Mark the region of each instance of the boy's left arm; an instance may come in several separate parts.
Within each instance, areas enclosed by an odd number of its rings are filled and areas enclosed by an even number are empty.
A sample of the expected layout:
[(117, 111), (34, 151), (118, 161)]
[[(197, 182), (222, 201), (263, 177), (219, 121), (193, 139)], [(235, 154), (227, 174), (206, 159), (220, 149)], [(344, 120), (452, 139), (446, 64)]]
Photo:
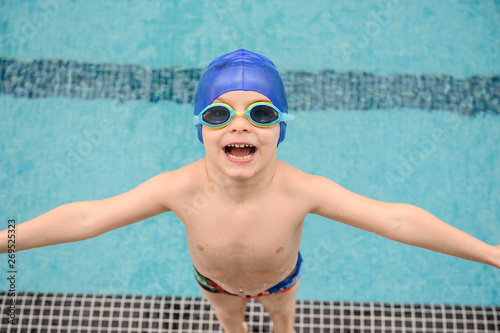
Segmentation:
[(314, 190), (313, 208), (310, 213), (319, 215), (365, 230), (375, 233), (392, 240), (469, 260), (484, 263), (500, 269), (500, 245), (496, 246), (489, 245), (474, 237), (448, 224), (426, 211), (418, 207), (406, 204), (382, 202), (365, 197), (349, 191), (332, 181), (322, 177), (314, 176), (311, 184)]

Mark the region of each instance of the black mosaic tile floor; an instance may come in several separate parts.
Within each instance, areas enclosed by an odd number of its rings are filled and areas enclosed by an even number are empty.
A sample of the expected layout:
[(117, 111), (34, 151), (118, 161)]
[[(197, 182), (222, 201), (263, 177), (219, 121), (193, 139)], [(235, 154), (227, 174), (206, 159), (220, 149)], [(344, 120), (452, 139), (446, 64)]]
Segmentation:
[[(314, 72), (286, 70), (281, 72), (288, 97), (288, 107), (292, 110), (324, 110), (328, 109), (359, 110), (409, 108), (428, 110), (447, 110), (470, 116), (479, 113), (500, 114), (500, 76), (473, 76), (462, 78), (449, 75), (424, 75), (402, 74), (378, 75), (373, 73), (353, 71), (341, 72), (330, 69)], [(74, 60), (41, 59), (25, 62), (12, 59), (0, 58), (0, 93), (25, 98), (67, 97), (71, 98), (92, 99), (144, 100), (154, 102), (165, 100), (181, 103), (193, 103), (197, 85), (203, 69), (174, 67), (151, 69), (140, 65), (126, 64), (109, 64), (87, 63)]]
[[(118, 333), (133, 332), (223, 332), (215, 317), (212, 307), (203, 299), (191, 297), (105, 295), (83, 294), (17, 293), (15, 297), (15, 307), (11, 305), (12, 296), (0, 291), (1, 323), (0, 333), (15, 332), (62, 332), (89, 333), (114, 332)], [(298, 333), (368, 333), (450, 332), (465, 333), (500, 332), (500, 306), (432, 305), (419, 304), (369, 303), (318, 301), (298, 300), (295, 326)], [(252, 301), (247, 307), (246, 320), (249, 324), (250, 332), (271, 332), (272, 328), (267, 315), (260, 304)], [(9, 323), (12, 317), (15, 324)]]

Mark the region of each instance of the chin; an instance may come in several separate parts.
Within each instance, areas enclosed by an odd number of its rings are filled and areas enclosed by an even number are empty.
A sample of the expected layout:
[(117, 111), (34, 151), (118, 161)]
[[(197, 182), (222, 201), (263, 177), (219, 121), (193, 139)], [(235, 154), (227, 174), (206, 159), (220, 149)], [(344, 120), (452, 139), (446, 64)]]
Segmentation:
[(225, 164), (226, 168), (226, 174), (232, 178), (236, 178), (241, 180), (245, 179), (249, 179), (258, 173), (258, 166), (253, 162), (257, 162), (255, 160), (251, 162), (233, 162), (226, 159)]
[(241, 160), (234, 160), (223, 155), (224, 160), (225, 172), (228, 177), (239, 180), (248, 180), (260, 174), (261, 175), (269, 170), (273, 170), (272, 166), (276, 161), (276, 155), (267, 157), (262, 155), (257, 152), (252, 158)]

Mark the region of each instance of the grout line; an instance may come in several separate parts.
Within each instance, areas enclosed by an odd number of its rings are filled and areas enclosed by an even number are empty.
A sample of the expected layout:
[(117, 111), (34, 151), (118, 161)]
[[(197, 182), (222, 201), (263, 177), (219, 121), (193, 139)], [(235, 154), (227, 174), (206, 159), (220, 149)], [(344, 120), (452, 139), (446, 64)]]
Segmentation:
[[(83, 294), (37, 292), (33, 293), (19, 293), (16, 312), (18, 319), (17, 331), (22, 332), (40, 331), (45, 332), (99, 332), (143, 332), (147, 333), (160, 332), (223, 332), (222, 327), (214, 318), (213, 308), (204, 299), (196, 297), (144, 296)], [(477, 306), (434, 304), (402, 304), (396, 303), (315, 301), (297, 300), (295, 327), (299, 333), (332, 332), (392, 332), (411, 333), (420, 332), (487, 333), (498, 330), (498, 317), (500, 306)], [(253, 301), (248, 303), (246, 317), (252, 332), (268, 332), (273, 329), (267, 314), (260, 303)], [(0, 304), (5, 304), (7, 297), (6, 292), (0, 292)]]

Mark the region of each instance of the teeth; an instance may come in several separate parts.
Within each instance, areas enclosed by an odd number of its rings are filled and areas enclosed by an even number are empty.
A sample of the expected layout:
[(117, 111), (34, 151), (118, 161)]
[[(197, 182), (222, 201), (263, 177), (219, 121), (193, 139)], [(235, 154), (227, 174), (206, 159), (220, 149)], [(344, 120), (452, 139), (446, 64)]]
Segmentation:
[(230, 158), (243, 160), (244, 159), (248, 159), (252, 157), (253, 156), (252, 154), (244, 156), (235, 156), (231, 154), (227, 154), (227, 156), (231, 157)]
[(254, 147), (253, 145), (245, 144), (229, 144), (228, 147), (235, 148), (241, 148), (250, 147)]

